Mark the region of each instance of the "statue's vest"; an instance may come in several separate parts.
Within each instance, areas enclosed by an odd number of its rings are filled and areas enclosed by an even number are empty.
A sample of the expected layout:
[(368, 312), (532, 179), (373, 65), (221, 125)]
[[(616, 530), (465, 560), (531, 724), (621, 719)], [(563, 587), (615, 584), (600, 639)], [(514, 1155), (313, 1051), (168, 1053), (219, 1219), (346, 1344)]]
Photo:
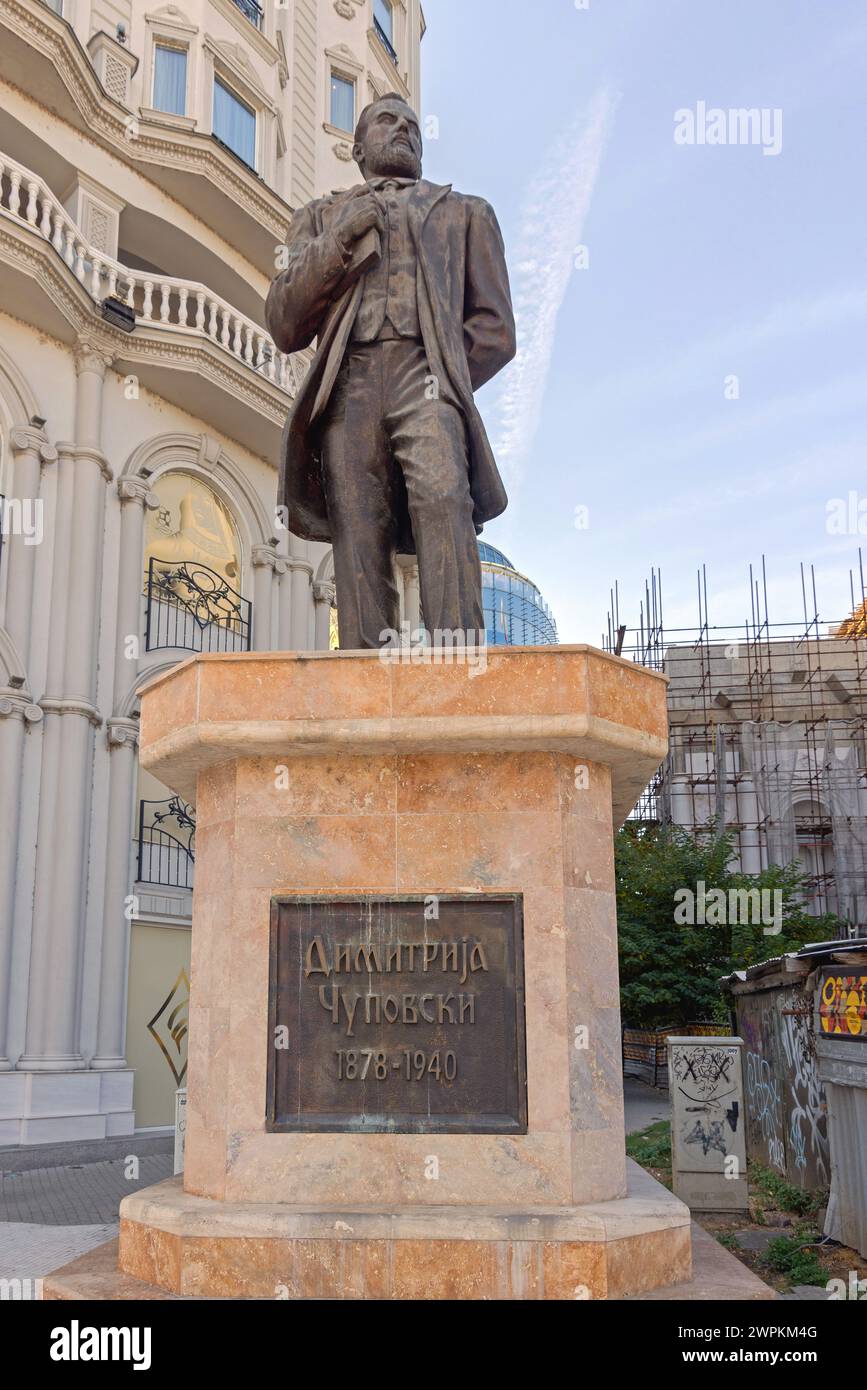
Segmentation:
[[(413, 186), (386, 185), (379, 195), (386, 214), (386, 232), (381, 260), (367, 274), (361, 301), (352, 336), (355, 342), (370, 343), (380, 337), (388, 323), (400, 337), (421, 339), (416, 290), (417, 256), (409, 226), (408, 201)], [(386, 330), (385, 336), (394, 336)]]

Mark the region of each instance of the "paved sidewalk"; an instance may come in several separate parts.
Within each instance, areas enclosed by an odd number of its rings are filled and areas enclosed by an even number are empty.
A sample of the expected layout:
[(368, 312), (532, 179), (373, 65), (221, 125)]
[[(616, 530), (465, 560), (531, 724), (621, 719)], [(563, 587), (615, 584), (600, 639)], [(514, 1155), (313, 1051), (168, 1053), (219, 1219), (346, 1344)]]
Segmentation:
[[(122, 1197), (172, 1175), (173, 1156), (167, 1153), (140, 1157), (136, 1178), (127, 1177), (127, 1163), (125, 1159), (0, 1173), (0, 1280), (38, 1280), (114, 1237), (118, 1234), (118, 1208)], [(39, 1297), (35, 1289), (24, 1286), (21, 1297)]]
[(625, 1130), (627, 1134), (636, 1133), (659, 1121), (670, 1119), (670, 1102), (668, 1094), (636, 1078), (624, 1077)]
[[(118, 1232), (118, 1223), (78, 1226), (53, 1226), (7, 1222), (0, 1225), (0, 1280), (30, 1280), (41, 1279), (66, 1264), (116, 1236)], [(35, 1297), (34, 1292), (23, 1296)]]
[[(139, 1158), (137, 1177), (127, 1177), (127, 1161), (119, 1159), (73, 1166), (35, 1169), (29, 1171), (0, 1173), (0, 1222), (29, 1223), (51, 1226), (95, 1226), (116, 1222), (120, 1200), (130, 1193), (163, 1180), (172, 1175), (173, 1159), (171, 1155), (152, 1155)], [(0, 1250), (2, 1250), (3, 1229), (0, 1225)]]

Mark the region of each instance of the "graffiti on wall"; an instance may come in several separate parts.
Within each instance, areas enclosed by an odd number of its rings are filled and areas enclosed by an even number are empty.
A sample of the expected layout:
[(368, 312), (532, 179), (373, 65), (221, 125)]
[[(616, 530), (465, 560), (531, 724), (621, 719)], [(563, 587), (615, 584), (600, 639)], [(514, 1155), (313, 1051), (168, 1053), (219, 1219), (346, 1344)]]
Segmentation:
[(836, 971), (823, 972), (820, 983), (819, 1017), (822, 1034), (867, 1041), (867, 975), (844, 975)]
[(826, 1159), (827, 1147), (827, 1121), (823, 1090), (819, 1079), (812, 1034), (812, 1010), (789, 1007), (780, 1012), (780, 1035), (786, 1066), (786, 1082), (789, 1091), (788, 1106), (788, 1131), (790, 1160), (802, 1176), (810, 1166), (815, 1182), (824, 1187), (829, 1181)]
[(755, 1052), (746, 1052), (746, 1097), (750, 1121), (759, 1131), (766, 1151), (768, 1164), (781, 1172), (785, 1172), (785, 1150), (782, 1138), (782, 1109), (778, 1082), (773, 1078), (768, 1060)]
[(697, 1146), (705, 1157), (713, 1150), (725, 1156), (729, 1151), (728, 1133), (736, 1134), (740, 1110), (736, 1077), (737, 1054), (735, 1049), (693, 1045), (673, 1047), (672, 1052), (672, 1071), (677, 1090), (683, 1099), (679, 1107), (684, 1117), (681, 1134), (683, 1144)]
[(801, 986), (774, 987), (737, 998), (738, 1030), (744, 1039), (746, 1127), (749, 1157), (774, 1169), (794, 1185), (807, 1191), (828, 1187), (830, 1166), (824, 1093), (818, 1074), (812, 1027), (812, 990), (805, 992)]

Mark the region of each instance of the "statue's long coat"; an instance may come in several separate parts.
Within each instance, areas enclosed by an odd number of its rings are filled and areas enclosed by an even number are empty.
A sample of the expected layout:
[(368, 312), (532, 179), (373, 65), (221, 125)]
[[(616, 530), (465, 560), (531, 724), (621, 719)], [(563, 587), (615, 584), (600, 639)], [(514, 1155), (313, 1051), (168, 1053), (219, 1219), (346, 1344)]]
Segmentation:
[[(471, 488), (476, 528), (505, 511), (508, 499), (473, 394), (516, 355), (515, 328), (502, 236), (493, 210), (486, 201), (420, 180), (409, 197), (409, 223), (418, 256), (418, 307), (423, 340), (433, 375), (448, 385), (463, 411), (468, 431)], [(294, 215), (288, 238), (288, 265), (272, 283), (266, 307), (267, 325), (280, 351), (296, 353), (318, 339), (315, 356), (287, 420), (281, 452), (279, 502), (287, 508), (289, 529), (302, 538), (319, 541), (331, 540), (323, 487), (317, 428), (328, 402), (348, 344), (361, 299), (364, 279), (347, 284), (344, 256), (329, 228), (336, 209), (349, 194), (337, 194), (313, 201)], [(406, 554), (414, 551), (408, 515), (398, 518), (398, 548)]]

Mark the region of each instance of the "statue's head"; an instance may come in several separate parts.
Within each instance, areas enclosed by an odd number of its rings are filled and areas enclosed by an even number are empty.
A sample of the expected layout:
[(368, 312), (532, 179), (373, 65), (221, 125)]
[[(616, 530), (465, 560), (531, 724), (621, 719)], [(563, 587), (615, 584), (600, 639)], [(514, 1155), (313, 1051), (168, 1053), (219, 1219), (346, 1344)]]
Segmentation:
[(420, 178), (422, 165), (422, 137), (418, 118), (406, 101), (398, 93), (389, 93), (364, 108), (357, 123), (353, 156), (364, 177), (393, 177)]

